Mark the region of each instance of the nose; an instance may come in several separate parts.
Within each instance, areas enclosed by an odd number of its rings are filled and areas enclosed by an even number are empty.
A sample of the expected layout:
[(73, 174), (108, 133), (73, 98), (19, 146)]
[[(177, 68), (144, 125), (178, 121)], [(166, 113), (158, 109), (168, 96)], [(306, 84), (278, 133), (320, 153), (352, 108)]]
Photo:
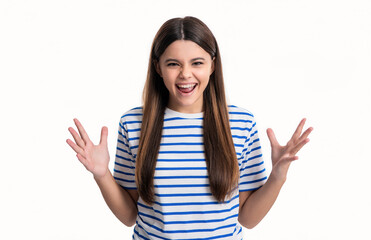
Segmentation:
[(187, 65), (183, 65), (180, 70), (180, 71), (179, 75), (181, 79), (187, 79), (191, 77), (192, 76), (192, 72), (191, 67)]

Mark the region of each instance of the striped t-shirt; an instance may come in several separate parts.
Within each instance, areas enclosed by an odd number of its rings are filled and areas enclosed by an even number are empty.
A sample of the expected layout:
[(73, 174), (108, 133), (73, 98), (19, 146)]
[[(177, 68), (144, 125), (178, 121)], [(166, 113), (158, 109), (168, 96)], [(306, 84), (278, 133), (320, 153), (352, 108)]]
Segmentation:
[[(253, 115), (249, 111), (233, 106), (229, 106), (229, 114), (231, 130), (240, 170), (239, 189), (235, 191), (230, 200), (219, 204), (210, 192), (203, 142), (203, 113), (189, 114), (182, 113), (166, 108), (165, 112), (161, 143), (155, 170), (154, 181), (155, 201), (153, 205), (149, 206), (139, 197), (137, 204), (138, 213), (132, 239), (234, 239), (239, 240), (243, 238), (242, 227), (238, 222), (239, 200), (239, 192), (254, 190), (260, 187), (265, 183), (267, 176), (264, 165), (258, 133)], [(142, 108), (138, 107), (129, 111), (122, 116), (119, 126), (117, 149), (114, 170), (114, 177), (119, 185), (126, 189), (136, 189), (135, 176), (135, 160), (137, 155), (142, 116)]]

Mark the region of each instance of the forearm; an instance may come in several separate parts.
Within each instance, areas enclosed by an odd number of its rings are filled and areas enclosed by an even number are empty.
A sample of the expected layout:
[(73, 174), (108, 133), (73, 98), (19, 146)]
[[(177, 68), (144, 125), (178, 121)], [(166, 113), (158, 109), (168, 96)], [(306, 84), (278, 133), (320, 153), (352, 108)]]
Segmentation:
[(113, 177), (110, 171), (107, 168), (107, 172), (104, 177), (99, 178), (94, 178), (98, 185), (105, 201), (111, 210), (118, 219), (127, 226), (132, 226), (135, 222), (137, 214), (137, 207), (134, 201), (126, 190), (119, 186)]
[(250, 229), (256, 226), (265, 216), (271, 208), (276, 200), (281, 189), (285, 181), (281, 179), (281, 180), (276, 179), (271, 175), (263, 186), (251, 194), (240, 208), (239, 216), (238, 218), (240, 223), (245, 227)]

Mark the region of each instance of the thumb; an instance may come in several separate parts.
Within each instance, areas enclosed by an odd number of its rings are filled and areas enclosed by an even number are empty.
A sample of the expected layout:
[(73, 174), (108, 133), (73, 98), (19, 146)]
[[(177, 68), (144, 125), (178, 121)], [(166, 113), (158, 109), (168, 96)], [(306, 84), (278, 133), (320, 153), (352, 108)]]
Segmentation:
[(108, 128), (104, 126), (105, 127), (102, 127), (101, 133), (100, 144), (107, 145), (108, 129)]
[(299, 159), (299, 157), (297, 156), (289, 156), (285, 157), (281, 160), (284, 162), (292, 162)]
[(267, 131), (267, 135), (271, 144), (271, 146), (274, 146), (279, 145), (274, 133), (272, 129), (270, 128), (268, 128)]

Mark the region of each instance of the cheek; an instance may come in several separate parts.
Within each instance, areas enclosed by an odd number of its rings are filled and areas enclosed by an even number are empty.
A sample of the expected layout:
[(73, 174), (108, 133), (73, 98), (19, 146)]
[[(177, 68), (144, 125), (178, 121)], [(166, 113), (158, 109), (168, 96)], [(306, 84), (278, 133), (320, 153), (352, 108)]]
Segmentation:
[(175, 74), (172, 74), (168, 72), (165, 73), (164, 72), (162, 78), (165, 85), (168, 90), (171, 91), (171, 90), (175, 85), (174, 86), (175, 82), (176, 79)]
[(177, 72), (179, 71), (173, 70), (169, 70), (167, 71), (163, 71), (163, 76), (162, 76), (165, 82), (166, 81), (168, 82), (175, 81), (179, 73)]
[(170, 89), (173, 84), (164, 76), (163, 79), (164, 84), (166, 88), (170, 91)]
[(203, 83), (207, 84), (209, 80), (210, 76), (210, 73), (207, 71), (201, 71), (195, 74), (198, 79)]

